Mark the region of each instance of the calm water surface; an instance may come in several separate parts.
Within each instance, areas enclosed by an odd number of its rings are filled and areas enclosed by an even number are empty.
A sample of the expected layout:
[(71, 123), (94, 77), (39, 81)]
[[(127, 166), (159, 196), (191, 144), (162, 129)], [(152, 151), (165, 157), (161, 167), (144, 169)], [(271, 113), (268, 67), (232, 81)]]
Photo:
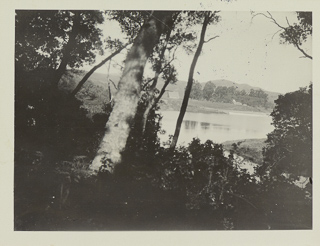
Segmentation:
[[(229, 114), (218, 114), (196, 113), (187, 112), (185, 115), (180, 132), (178, 144), (187, 145), (194, 137), (198, 137), (201, 141), (205, 141), (209, 139), (216, 143), (221, 143), (225, 141), (243, 139), (266, 138), (268, 133), (269, 133), (273, 130), (273, 126), (271, 125), (272, 119), (268, 114), (264, 113), (238, 112), (229, 112)], [(166, 134), (160, 136), (161, 142), (168, 140), (168, 136), (174, 134), (175, 127), (179, 112), (177, 111), (162, 111), (161, 113), (163, 116), (162, 123), (162, 127), (166, 132)]]

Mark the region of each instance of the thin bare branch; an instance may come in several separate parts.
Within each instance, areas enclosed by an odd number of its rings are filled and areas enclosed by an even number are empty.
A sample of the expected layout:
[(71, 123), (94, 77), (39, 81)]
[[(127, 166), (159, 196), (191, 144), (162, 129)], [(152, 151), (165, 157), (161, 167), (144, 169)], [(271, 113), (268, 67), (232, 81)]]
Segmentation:
[(286, 21), (289, 27), (290, 26), (291, 26), (289, 22), (287, 17), (286, 16)]
[(281, 31), (283, 30), (279, 29), (278, 31), (273, 34), (272, 39), (273, 41), (274, 36), (280, 32)]
[(210, 18), (221, 12), (222, 11), (215, 11), (211, 14)]
[(215, 36), (211, 38), (206, 41), (203, 42), (206, 43), (210, 42), (210, 41), (215, 39), (219, 37), (220, 36)]
[(71, 93), (71, 96), (75, 96), (80, 90), (84, 84), (95, 71), (99, 68), (103, 66), (106, 62), (110, 60), (115, 56), (118, 54), (124, 49), (132, 43), (127, 43), (114, 52), (102, 61), (97, 65), (92, 68), (81, 80), (76, 87)]
[(300, 47), (298, 44), (295, 44), (295, 45), (300, 52), (303, 53), (306, 58), (313, 59), (313, 57), (309, 55), (301, 48)]
[(118, 90), (118, 89), (114, 81), (112, 81), (109, 77), (109, 81), (112, 83), (116, 90)]

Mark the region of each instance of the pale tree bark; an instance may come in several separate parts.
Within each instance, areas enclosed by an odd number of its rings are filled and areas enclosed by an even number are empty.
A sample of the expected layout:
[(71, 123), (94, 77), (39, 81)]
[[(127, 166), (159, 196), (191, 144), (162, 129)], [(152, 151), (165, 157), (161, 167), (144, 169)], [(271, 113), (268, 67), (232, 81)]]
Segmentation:
[(199, 43), (190, 67), (188, 81), (186, 88), (178, 119), (177, 120), (175, 131), (172, 141), (170, 145), (170, 149), (175, 149), (179, 136), (182, 123), (188, 104), (188, 102), (192, 88), (194, 71), (199, 57), (201, 53), (203, 45), (205, 42), (205, 35), (207, 27), (210, 21), (211, 16), (211, 12), (206, 12), (205, 15), (204, 21), (202, 27)]
[(121, 162), (121, 154), (125, 147), (136, 112), (140, 96), (142, 77), (147, 60), (151, 53), (154, 47), (159, 41), (160, 35), (171, 25), (173, 12), (167, 11), (154, 11), (150, 18), (143, 26), (133, 44), (126, 58), (124, 70), (120, 80), (117, 93), (114, 98), (114, 107), (112, 112), (106, 125), (106, 131), (95, 157), (91, 165), (91, 170), (98, 171), (103, 166), (104, 170), (113, 173), (115, 166)]

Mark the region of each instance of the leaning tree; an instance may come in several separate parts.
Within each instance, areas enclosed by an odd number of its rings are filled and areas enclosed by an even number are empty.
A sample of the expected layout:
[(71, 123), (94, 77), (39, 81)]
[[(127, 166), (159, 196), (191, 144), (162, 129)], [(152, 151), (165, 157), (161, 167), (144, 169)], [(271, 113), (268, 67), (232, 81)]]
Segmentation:
[(116, 165), (121, 162), (121, 152), (125, 149), (127, 140), (133, 123), (140, 97), (141, 87), (144, 69), (147, 61), (153, 49), (158, 42), (161, 35), (173, 26), (172, 15), (176, 12), (170, 11), (155, 11), (151, 13), (149, 20), (145, 22), (135, 40), (127, 56), (123, 72), (118, 87), (118, 91), (114, 98), (114, 105), (113, 110), (106, 125), (106, 131), (91, 166), (94, 171), (98, 171), (102, 168), (112, 173)]
[(194, 72), (197, 62), (202, 50), (204, 43), (208, 42), (218, 37), (219, 36), (212, 37), (205, 41), (205, 36), (208, 25), (213, 24), (219, 21), (220, 16), (218, 15), (219, 11), (210, 12), (189, 12), (190, 18), (196, 23), (200, 23), (203, 18), (202, 30), (201, 31), (199, 43), (190, 67), (188, 80), (186, 90), (185, 88), (185, 93), (176, 125), (175, 132), (170, 146), (171, 150), (175, 148), (178, 141), (179, 136), (182, 123), (188, 104), (188, 102), (194, 80), (193, 79)]

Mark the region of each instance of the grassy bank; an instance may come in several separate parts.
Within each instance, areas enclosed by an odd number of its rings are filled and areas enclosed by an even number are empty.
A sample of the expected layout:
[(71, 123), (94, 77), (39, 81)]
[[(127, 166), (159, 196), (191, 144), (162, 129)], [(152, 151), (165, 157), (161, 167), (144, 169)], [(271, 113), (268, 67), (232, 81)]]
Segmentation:
[(223, 143), (224, 148), (227, 150), (231, 150), (231, 149), (235, 150), (235, 153), (240, 156), (247, 160), (251, 161), (258, 164), (262, 164), (263, 160), (263, 156), (262, 151), (266, 144), (265, 145), (266, 138), (261, 138), (263, 139), (245, 139), (241, 140), (227, 141)]

